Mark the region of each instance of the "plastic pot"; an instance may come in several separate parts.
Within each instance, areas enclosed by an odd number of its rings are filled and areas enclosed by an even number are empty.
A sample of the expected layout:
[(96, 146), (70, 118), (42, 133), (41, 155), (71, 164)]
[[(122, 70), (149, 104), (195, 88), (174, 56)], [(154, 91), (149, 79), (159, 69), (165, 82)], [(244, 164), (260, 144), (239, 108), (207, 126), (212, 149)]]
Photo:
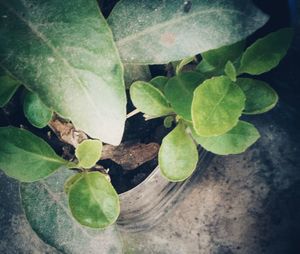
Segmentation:
[(149, 229), (154, 226), (165, 216), (169, 213), (191, 188), (207, 167), (213, 156), (201, 148), (199, 151), (199, 160), (196, 169), (191, 177), (182, 182), (170, 182), (161, 175), (159, 167), (158, 165), (154, 170), (144, 181), (134, 188), (119, 195), (121, 206), (121, 210), (119, 218), (117, 222), (119, 229), (122, 230), (133, 232), (141, 231)]

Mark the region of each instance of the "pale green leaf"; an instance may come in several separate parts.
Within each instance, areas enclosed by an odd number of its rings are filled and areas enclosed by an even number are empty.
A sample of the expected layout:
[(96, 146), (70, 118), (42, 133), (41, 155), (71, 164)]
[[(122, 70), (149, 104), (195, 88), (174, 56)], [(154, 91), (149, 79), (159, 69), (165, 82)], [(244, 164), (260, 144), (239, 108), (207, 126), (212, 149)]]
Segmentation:
[(0, 127), (0, 168), (9, 176), (24, 182), (31, 182), (39, 180), (48, 176), (57, 170), (63, 165), (68, 165), (68, 162), (59, 157), (45, 141), (26, 130), (13, 127)]
[(277, 104), (278, 100), (278, 96), (277, 94), (272, 87), (265, 82), (254, 79), (246, 78), (240, 78), (236, 80), (239, 86), (243, 91), (246, 97), (245, 109), (244, 109), (243, 113), (246, 114), (257, 114), (264, 113), (270, 110)]
[(196, 88), (204, 81), (203, 75), (198, 72), (184, 72), (170, 79), (167, 83), (164, 90), (165, 91), (165, 95), (167, 99), (170, 103), (175, 112), (180, 116), (186, 120), (190, 121), (192, 120), (191, 113), (191, 108), (193, 97), (193, 93)]
[(2, 0), (0, 4), (0, 15), (1, 19), (0, 28), (0, 66), (7, 70), (20, 81), (30, 90), (37, 93), (42, 101), (50, 108), (63, 117), (71, 120), (77, 128), (83, 130), (90, 136), (115, 145), (120, 144), (126, 118), (126, 98), (123, 77), (123, 69), (110, 29), (101, 13), (95, 0), (53, 1), (38, 0), (34, 1), (10, 0)]
[(80, 178), (70, 187), (69, 194), (69, 206), (73, 215), (78, 222), (83, 225), (94, 228), (103, 228), (108, 226), (115, 222), (119, 215), (120, 209), (119, 199), (117, 194), (110, 182), (106, 178), (102, 173), (98, 172), (90, 172), (88, 173), (82, 173)]
[(194, 96), (192, 104), (192, 115), (193, 125), (198, 135), (203, 136), (215, 136), (223, 134), (230, 130), (237, 124), (238, 120), (241, 115), (245, 105), (245, 97), (242, 90), (226, 76), (220, 76), (204, 81), (194, 92)]
[(130, 93), (131, 99), (135, 107), (142, 112), (150, 116), (154, 116), (157, 117), (167, 115), (173, 112), (173, 111), (170, 107), (165, 97), (160, 90), (149, 83), (140, 81), (136, 81), (138, 82), (133, 83), (130, 89)]
[(9, 101), (15, 93), (16, 91), (19, 87), (21, 85), (20, 82), (14, 79), (8, 75), (3, 73), (5, 75), (0, 76), (0, 107), (4, 107)]
[(150, 81), (150, 85), (151, 84), (155, 87), (159, 89), (160, 91), (164, 93), (164, 88), (167, 83), (169, 79), (167, 77), (163, 76), (158, 76), (154, 78)]
[(243, 152), (249, 147), (257, 141), (260, 136), (256, 128), (251, 124), (240, 120), (236, 126), (226, 133), (219, 136), (209, 137), (202, 137), (193, 132), (193, 137), (196, 141), (199, 144), (206, 150), (214, 153), (219, 155), (238, 154)]
[(241, 56), (245, 47), (245, 41), (241, 41), (236, 43), (229, 45), (224, 46), (217, 49), (210, 50), (201, 54), (203, 58), (204, 59), (211, 65), (215, 67), (224, 67), (228, 60), (229, 61), (233, 62)]
[(101, 157), (102, 149), (102, 142), (98, 140), (85, 140), (82, 142), (76, 147), (75, 154), (79, 162), (78, 161), (78, 165), (79, 167), (88, 168), (92, 168)]
[(233, 81), (235, 82), (236, 80), (237, 72), (236, 74), (236, 69), (232, 62), (230, 61), (228, 61), (225, 66), (225, 67), (224, 71), (227, 76)]
[[(99, 250), (103, 253), (108, 253), (112, 248), (117, 253), (122, 253), (123, 244), (119, 236), (119, 232), (112, 226), (104, 230), (97, 230), (82, 226), (74, 219), (69, 209), (67, 196), (64, 190), (64, 184), (66, 180), (75, 175), (82, 176), (70, 170), (62, 169), (44, 180), (32, 183), (22, 183), (20, 190), (22, 200), (22, 204), (29, 224), (39, 237), (46, 243), (58, 249), (61, 253), (72, 254), (81, 254), (85, 253), (94, 254), (99, 254)], [(78, 198), (78, 205), (80, 205), (80, 195)]]
[(108, 21), (111, 27), (123, 62), (147, 64), (161, 64), (180, 60), (203, 52), (239, 41), (245, 38), (267, 22), (267, 17), (249, 1), (231, 0), (204, 0), (184, 1), (170, 0), (166, 1), (156, 0), (122, 0), (116, 5), (108, 19)]
[(281, 60), (285, 55), (291, 43), (293, 35), (293, 29), (289, 28), (283, 28), (264, 37), (256, 41), (256, 42), (246, 49), (241, 59), (241, 63), (239, 73), (248, 73), (254, 75), (258, 75), (262, 73), (266, 72), (272, 69), (278, 65)]
[(29, 91), (25, 91), (23, 106), (24, 113), (29, 122), (34, 126), (38, 128), (42, 128), (46, 126), (51, 119), (53, 114), (52, 110), (51, 110), (47, 107), (45, 105), (40, 99), (37, 94), (34, 93)]
[(189, 177), (194, 171), (196, 167), (198, 159), (198, 155), (197, 148), (191, 137), (185, 132), (185, 128), (183, 124), (179, 124), (176, 128), (169, 133), (163, 140), (159, 152), (159, 165), (161, 173), (165, 177), (170, 181), (176, 182), (178, 181), (182, 181)]

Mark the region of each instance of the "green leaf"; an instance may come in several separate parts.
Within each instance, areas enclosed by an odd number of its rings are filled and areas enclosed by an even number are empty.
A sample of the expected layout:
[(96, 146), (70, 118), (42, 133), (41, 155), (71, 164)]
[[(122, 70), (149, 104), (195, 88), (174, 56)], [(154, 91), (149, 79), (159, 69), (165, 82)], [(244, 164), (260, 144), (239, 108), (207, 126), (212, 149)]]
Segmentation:
[(70, 187), (69, 194), (69, 206), (73, 215), (77, 221), (83, 225), (94, 228), (103, 228), (108, 226), (114, 223), (119, 216), (120, 208), (119, 199), (117, 194), (110, 182), (106, 178), (102, 173), (96, 172), (90, 172), (88, 173), (82, 173), (80, 178)]
[[(82, 226), (74, 219), (69, 209), (67, 196), (64, 190), (64, 184), (66, 180), (75, 175), (80, 175), (70, 170), (62, 169), (44, 180), (32, 183), (22, 183), (20, 190), (22, 200), (22, 204), (28, 221), (30, 225), (40, 238), (46, 243), (58, 249), (61, 253), (76, 254), (81, 254), (85, 253), (94, 254), (99, 254), (99, 250), (103, 253), (108, 253), (112, 248), (117, 253), (122, 253), (123, 245), (118, 232), (115, 227), (112, 226), (104, 230), (97, 230)], [(78, 196), (78, 205), (80, 199)]]
[(278, 96), (276, 92), (265, 82), (253, 79), (247, 78), (240, 78), (236, 80), (239, 86), (243, 91), (246, 97), (245, 109), (244, 109), (243, 113), (246, 114), (257, 114), (264, 113), (270, 110), (277, 104), (278, 100)]
[(78, 173), (74, 175), (73, 175), (68, 178), (64, 184), (64, 191), (67, 195), (68, 194), (71, 187), (80, 177), (81, 179), (81, 175), (82, 174)]
[(92, 168), (101, 157), (102, 149), (102, 142), (98, 140), (85, 140), (79, 144), (76, 148), (75, 153), (76, 156), (79, 161), (78, 165), (79, 167), (88, 168), (86, 169)]
[(193, 93), (196, 88), (202, 83), (204, 79), (202, 74), (198, 72), (183, 72), (169, 80), (165, 87), (165, 95), (170, 104), (177, 114), (186, 120), (190, 121), (192, 120), (191, 113), (191, 108), (193, 97)]
[(163, 123), (165, 128), (171, 128), (174, 121), (175, 121), (174, 116), (167, 116), (164, 120), (164, 122)]
[(16, 80), (9, 76), (9, 75), (6, 74), (0, 77), (0, 107), (4, 107), (10, 100), (15, 93), (16, 91), (19, 87), (21, 85), (19, 81)]
[(241, 59), (241, 65), (238, 73), (248, 73), (254, 75), (258, 75), (268, 71), (272, 69), (278, 65), (281, 60), (285, 55), (291, 43), (293, 35), (293, 29), (289, 28), (283, 28), (264, 37), (256, 41), (256, 42), (246, 49)]
[(27, 90), (25, 92), (23, 106), (24, 113), (29, 122), (34, 126), (38, 128), (44, 128), (52, 118), (53, 112), (48, 108), (45, 105), (40, 99), (36, 93), (31, 92)]
[(142, 81), (148, 81), (151, 79), (151, 75), (150, 71), (149, 66), (145, 65), (139, 65), (125, 64), (124, 67), (124, 76), (126, 88), (129, 89), (132, 83), (139, 80)]
[(224, 67), (227, 62), (229, 61), (233, 62), (241, 56), (244, 50), (245, 46), (245, 41), (242, 41), (229, 45), (224, 46), (217, 49), (210, 50), (201, 54), (203, 59), (204, 59), (211, 65), (215, 67)]
[(256, 128), (251, 124), (243, 121), (239, 121), (237, 125), (225, 134), (219, 136), (211, 137), (202, 137), (193, 132), (193, 137), (196, 141), (199, 144), (205, 149), (216, 154), (223, 155), (234, 154), (238, 154), (243, 152), (249, 147), (257, 141), (260, 136)]
[(29, 90), (36, 92), (45, 105), (63, 117), (71, 120), (77, 128), (83, 130), (90, 136), (111, 144), (117, 145), (121, 142), (126, 116), (126, 99), (123, 75), (123, 69), (110, 29), (100, 12), (96, 0), (52, 1), (37, 0), (31, 2), (19, 0), (2, 0), (0, 4), (0, 15), (1, 19), (0, 28), (0, 65), (24, 84)]
[(173, 112), (173, 111), (170, 107), (165, 97), (160, 90), (149, 83), (140, 81), (136, 81), (138, 82), (133, 83), (130, 89), (130, 93), (131, 99), (135, 107), (142, 112), (150, 116), (160, 117), (161, 116), (167, 115)]
[(166, 1), (156, 0), (122, 0), (116, 5), (108, 19), (108, 21), (112, 29), (122, 59), (125, 62), (145, 64), (162, 64), (180, 60), (203, 52), (239, 41), (245, 38), (267, 22), (267, 17), (249, 1), (229, 0), (218, 0), (214, 1), (204, 0), (184, 1), (170, 0)]
[(158, 76), (154, 78), (150, 81), (150, 84), (157, 88), (158, 89), (163, 93), (164, 93), (164, 88), (167, 83), (169, 79), (167, 77), (163, 76)]
[(235, 82), (236, 81), (236, 77), (237, 75), (235, 67), (231, 61), (228, 61), (225, 66), (225, 70), (224, 68), (225, 73), (231, 80)]
[(237, 124), (239, 117), (240, 117), (245, 106), (245, 97), (242, 90), (226, 76), (220, 76), (204, 81), (194, 92), (194, 96), (192, 104), (192, 115), (193, 125), (198, 135), (207, 137), (220, 135), (225, 133), (231, 129)]
[(48, 176), (57, 170), (63, 165), (68, 165), (68, 161), (61, 159), (45, 141), (26, 130), (13, 127), (0, 127), (0, 168), (9, 176), (23, 182), (33, 182)]
[(194, 61), (195, 60), (195, 56), (190, 56), (192, 57), (188, 57), (182, 60), (177, 64), (176, 69), (176, 75), (178, 75), (182, 70), (184, 66)]
[(196, 66), (196, 70), (202, 73), (208, 73), (212, 72), (216, 70), (216, 67), (215, 67), (207, 62), (205, 59), (202, 59), (200, 63)]
[(198, 155), (197, 148), (195, 144), (191, 138), (185, 131), (185, 127), (181, 123), (173, 130), (163, 139), (162, 144), (159, 151), (159, 165), (161, 173), (165, 177), (170, 181), (176, 182), (178, 181), (182, 181), (189, 177), (194, 171), (196, 167), (198, 159)]

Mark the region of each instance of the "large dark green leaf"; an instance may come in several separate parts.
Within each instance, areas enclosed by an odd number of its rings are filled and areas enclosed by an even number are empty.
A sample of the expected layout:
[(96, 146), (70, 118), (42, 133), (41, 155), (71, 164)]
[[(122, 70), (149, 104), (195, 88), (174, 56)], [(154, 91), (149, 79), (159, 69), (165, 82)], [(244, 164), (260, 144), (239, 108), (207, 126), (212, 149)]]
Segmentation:
[(159, 164), (160, 170), (163, 176), (165, 176), (168, 180), (176, 182), (178, 181), (182, 181), (189, 177), (193, 172), (195, 170), (198, 159), (198, 155), (197, 148), (195, 144), (189, 135), (185, 132), (185, 128), (183, 124), (179, 124), (176, 128), (169, 133), (163, 140), (159, 152)]
[(196, 88), (204, 81), (203, 75), (198, 72), (184, 72), (170, 79), (167, 83), (164, 89), (166, 98), (170, 103), (172, 107), (178, 115), (182, 117), (186, 120), (190, 121), (192, 120), (191, 113), (191, 108), (193, 97), (193, 93)]
[(23, 205), (27, 219), (33, 229), (42, 240), (48, 244), (53, 246), (63, 253), (70, 254), (80, 254), (87, 253), (91, 254), (108, 253), (122, 253), (122, 243), (117, 232), (116, 228), (112, 226), (104, 230), (97, 230), (82, 226), (74, 219), (69, 209), (67, 195), (64, 191), (64, 183), (69, 177), (74, 176), (74, 172), (64, 169), (57, 172), (48, 178), (44, 180), (28, 184), (23, 183), (21, 186), (21, 195)]
[(266, 72), (277, 66), (281, 60), (285, 55), (291, 43), (293, 35), (293, 29), (289, 28), (283, 28), (260, 39), (246, 49), (241, 59), (241, 65), (238, 73), (247, 73), (251, 74), (256, 75)]
[(254, 79), (246, 78), (237, 78), (237, 83), (244, 93), (246, 97), (245, 108), (243, 112), (245, 114), (259, 114), (264, 113), (270, 110), (277, 104), (278, 100), (278, 96), (274, 89), (269, 85), (266, 82)]
[(242, 55), (245, 45), (245, 41), (241, 41), (231, 45), (227, 45), (217, 49), (210, 50), (201, 54), (203, 58), (206, 61), (211, 65), (215, 67), (224, 67), (228, 60), (229, 61), (233, 62)]
[(251, 124), (243, 121), (239, 121), (237, 125), (225, 134), (219, 136), (211, 137), (202, 137), (193, 132), (193, 136), (197, 143), (207, 150), (216, 154), (223, 155), (234, 154), (238, 154), (243, 152), (254, 143), (255, 143), (260, 136), (256, 128)]
[(67, 165), (68, 161), (61, 159), (45, 141), (26, 130), (13, 127), (0, 127), (0, 168), (9, 176), (24, 182), (32, 182), (46, 177), (51, 174), (63, 165)]
[(42, 101), (50, 108), (62, 116), (72, 120), (76, 127), (83, 130), (91, 136), (116, 145), (120, 143), (122, 137), (126, 115), (126, 102), (123, 78), (123, 69), (116, 49), (113, 40), (111, 32), (105, 20), (102, 16), (95, 0), (82, 0), (66, 1), (54, 0), (50, 1), (38, 0), (34, 1), (10, 0), (1, 0), (0, 5), (0, 65), (14, 75), (29, 89), (37, 93)]
[(108, 226), (115, 222), (119, 215), (120, 209), (119, 198), (116, 192), (111, 184), (107, 179), (105, 175), (99, 172), (90, 172), (88, 173), (82, 173), (80, 178), (77, 179), (71, 186), (68, 193), (69, 195), (69, 206), (73, 215), (80, 224), (90, 227), (95, 228), (103, 228)]
[(253, 6), (251, 2), (247, 0), (242, 1), (238, 0), (200, 0), (186, 1), (170, 0), (166, 1), (156, 0), (122, 0), (116, 5), (111, 14), (108, 21), (112, 29), (122, 58), (124, 62), (135, 63), (147, 63), (151, 64), (165, 63), (182, 59), (212, 49), (239, 41), (246, 37), (260, 27), (266, 22), (267, 18), (263, 13)]
[(194, 128), (198, 135), (207, 137), (220, 135), (225, 133), (235, 126), (245, 106), (245, 97), (242, 90), (226, 76), (220, 76), (204, 81), (194, 92), (194, 96), (192, 104), (192, 119)]

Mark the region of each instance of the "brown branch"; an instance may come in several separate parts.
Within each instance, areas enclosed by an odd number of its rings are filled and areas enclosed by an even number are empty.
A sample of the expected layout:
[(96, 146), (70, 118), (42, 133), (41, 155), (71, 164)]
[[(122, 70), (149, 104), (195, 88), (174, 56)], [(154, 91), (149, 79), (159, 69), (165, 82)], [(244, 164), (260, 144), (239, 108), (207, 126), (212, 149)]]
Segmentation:
[[(122, 166), (124, 170), (132, 170), (136, 168), (146, 162), (153, 159), (157, 156), (159, 149), (159, 145), (156, 143), (143, 144), (141, 143), (133, 144), (123, 143), (118, 146), (113, 146), (107, 144), (103, 146), (101, 160), (110, 159), (115, 162)], [(82, 131), (75, 128), (73, 124), (62, 119), (57, 116), (56, 115), (48, 125), (61, 141), (65, 143), (69, 144), (76, 148), (78, 144), (87, 139), (88, 139), (87, 135)]]

